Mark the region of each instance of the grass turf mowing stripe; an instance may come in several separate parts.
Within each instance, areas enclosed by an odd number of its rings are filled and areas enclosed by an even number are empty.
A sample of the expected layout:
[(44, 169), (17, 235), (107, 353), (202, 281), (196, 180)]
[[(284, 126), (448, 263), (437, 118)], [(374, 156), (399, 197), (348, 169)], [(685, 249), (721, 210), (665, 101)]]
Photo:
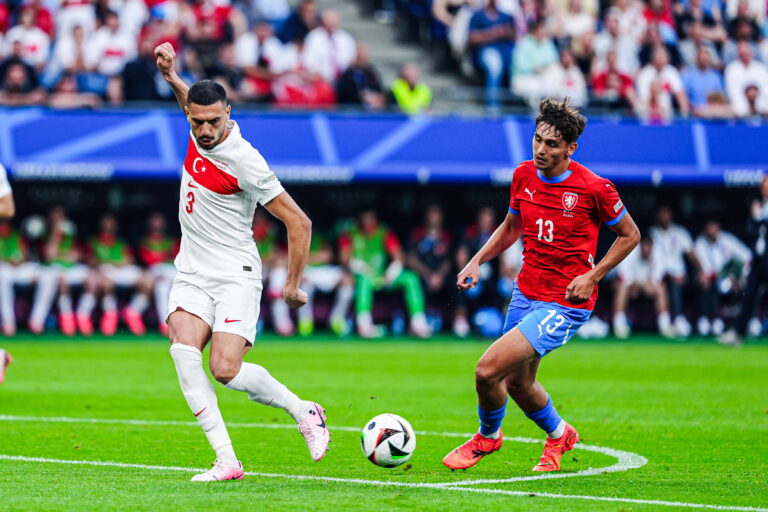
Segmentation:
[[(670, 507), (694, 508), (714, 510), (745, 512), (768, 512), (767, 508), (722, 505), (702, 504), (661, 500), (650, 500), (599, 496), (569, 495), (537, 492), (515, 491), (439, 485), (423, 483), (389, 482), (370, 480), (301, 475), (249, 472), (245, 472), (246, 475), (267, 478), (283, 478), (297, 480), (306, 480), (388, 487), (398, 487), (432, 489), (442, 491), (466, 492), (527, 497), (538, 497), (554, 499), (564, 499), (624, 503)], [(106, 461), (93, 461), (54, 459), (6, 455), (0, 454), (0, 460), (24, 462), (98, 466), (165, 471), (192, 472), (203, 472), (205, 469), (173, 466), (147, 465)]]
[[(649, 462), (646, 458), (634, 453), (603, 447), (578, 443), (575, 448), (582, 450), (595, 452), (614, 457), (618, 460), (614, 465), (599, 468), (590, 468), (571, 473), (547, 473), (536, 475), (511, 477), (502, 479), (480, 479), (428, 484), (432, 487), (449, 486), (453, 487), (486, 484), (492, 484), (568, 478), (626, 471), (642, 467)], [(9, 421), (51, 423), (115, 424), (154, 426), (180, 426), (196, 427), (200, 425), (195, 421), (124, 419), (99, 418), (51, 417), (0, 415), (0, 421)], [(228, 427), (276, 429), (295, 429), (296, 425), (264, 423), (234, 423), (227, 423)], [(424, 435), (467, 438), (473, 435), (469, 433), (417, 431), (417, 435)], [(531, 444), (544, 444), (541, 440), (532, 438), (520, 437), (505, 437), (507, 441)], [(359, 432), (361, 428), (345, 426), (332, 426), (331, 430), (350, 432)]]

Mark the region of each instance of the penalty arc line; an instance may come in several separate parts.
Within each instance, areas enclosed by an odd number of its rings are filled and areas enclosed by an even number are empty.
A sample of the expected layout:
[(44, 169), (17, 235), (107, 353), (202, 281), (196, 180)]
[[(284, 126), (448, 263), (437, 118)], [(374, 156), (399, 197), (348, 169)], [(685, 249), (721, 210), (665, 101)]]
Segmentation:
[[(595, 452), (613, 457), (618, 460), (612, 465), (599, 468), (589, 468), (574, 472), (566, 473), (548, 473), (526, 476), (518, 476), (501, 479), (481, 479), (425, 484), (431, 487), (454, 486), (465, 486), (485, 484), (511, 483), (516, 482), (558, 479), (597, 475), (601, 474), (626, 471), (642, 467), (649, 462), (646, 458), (634, 453), (610, 448), (579, 443), (575, 447), (580, 450)], [(96, 418), (54, 417), (0, 415), (0, 421), (19, 422), (109, 424), (146, 426), (178, 426), (199, 427), (197, 421), (159, 420)], [(247, 423), (227, 422), (227, 427), (233, 428), (296, 429), (295, 425), (264, 423)], [(423, 435), (441, 437), (458, 437), (463, 438), (472, 437), (471, 433), (442, 432), (428, 431), (416, 431), (416, 435)], [(507, 442), (516, 442), (530, 444), (542, 444), (541, 440), (532, 438), (520, 437), (506, 437)], [(347, 426), (330, 426), (331, 431), (360, 432), (360, 428)]]
[[(648, 505), (742, 512), (768, 512), (766, 508), (703, 504), (657, 500), (650, 500), (599, 496), (569, 495), (537, 492), (515, 491), (452, 486), (436, 486), (424, 483), (393, 482), (332, 477), (251, 472), (245, 472), (246, 475), (267, 478), (281, 478), (299, 480), (320, 481), (388, 487), (401, 487), (431, 489), (435, 490), (526, 497), (540, 497), (544, 498), (626, 503)], [(5, 455), (0, 454), (0, 460), (73, 465), (80, 465), (166, 471), (193, 472), (203, 472), (203, 469), (172, 466), (149, 465), (103, 461), (97, 461), (71, 460)]]

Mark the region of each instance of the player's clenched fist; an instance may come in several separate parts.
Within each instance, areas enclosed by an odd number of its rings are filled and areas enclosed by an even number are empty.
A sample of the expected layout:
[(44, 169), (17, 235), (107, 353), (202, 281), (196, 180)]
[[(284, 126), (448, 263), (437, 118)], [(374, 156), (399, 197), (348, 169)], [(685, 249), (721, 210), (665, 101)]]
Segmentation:
[(301, 308), (303, 306), (307, 303), (308, 299), (307, 293), (298, 288), (292, 289), (285, 288), (283, 293), (284, 299), (286, 303), (290, 308), (295, 309)]
[(166, 42), (156, 47), (154, 51), (158, 68), (163, 75), (167, 75), (174, 71), (174, 64), (175, 52), (171, 44)]
[(465, 291), (476, 286), (479, 280), (479, 265), (472, 260), (471, 260), (457, 276), (457, 286), (461, 291)]

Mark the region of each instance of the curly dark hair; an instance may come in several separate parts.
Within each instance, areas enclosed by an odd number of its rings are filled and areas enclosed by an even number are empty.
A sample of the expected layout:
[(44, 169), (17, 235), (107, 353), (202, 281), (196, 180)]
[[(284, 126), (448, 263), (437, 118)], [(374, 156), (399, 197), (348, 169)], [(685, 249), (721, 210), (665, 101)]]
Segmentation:
[(561, 102), (555, 101), (549, 98), (546, 98), (540, 102), (539, 109), (539, 113), (536, 119), (536, 127), (541, 123), (545, 123), (553, 127), (562, 137), (565, 142), (569, 144), (577, 141), (580, 136), (583, 132), (586, 126), (587, 120), (578, 110), (568, 104), (568, 97)]

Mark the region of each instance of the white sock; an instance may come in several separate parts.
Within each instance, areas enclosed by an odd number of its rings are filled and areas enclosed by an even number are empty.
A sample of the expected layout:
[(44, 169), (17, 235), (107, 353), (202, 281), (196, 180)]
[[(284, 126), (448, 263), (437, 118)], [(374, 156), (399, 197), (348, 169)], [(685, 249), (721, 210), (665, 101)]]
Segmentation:
[(148, 296), (139, 293), (134, 295), (129, 305), (130, 309), (140, 314), (142, 314), (146, 309), (148, 305)]
[(551, 432), (547, 433), (548, 438), (556, 439), (560, 437), (564, 434), (565, 426), (566, 428), (566, 424), (562, 418), (555, 430)]
[(354, 294), (354, 290), (352, 286), (348, 285), (344, 285), (339, 287), (336, 297), (335, 303), (332, 310), (330, 318), (333, 319), (345, 317)]
[(29, 319), (30, 323), (42, 325), (49, 313), (56, 295), (58, 273), (47, 268), (42, 270), (38, 280), (34, 298), (33, 306)]
[(105, 312), (109, 311), (109, 312), (113, 311), (117, 309), (117, 302), (116, 298), (114, 294), (106, 294), (102, 299), (102, 308)]
[(198, 348), (176, 343), (170, 347), (170, 353), (175, 365), (182, 391), (190, 408), (195, 415), (218, 459), (225, 461), (233, 466), (237, 466), (237, 459), (221, 413), (218, 407), (216, 395), (212, 385), (203, 368), (202, 361), (202, 355)]
[(90, 316), (92, 313), (96, 303), (96, 299), (94, 294), (85, 292), (81, 295), (79, 302), (77, 312), (78, 315), (86, 316)]
[(0, 266), (0, 314), (3, 325), (16, 325), (16, 322), (14, 309), (15, 297), (13, 285), (12, 270), (12, 265), (3, 262)]
[(671, 325), (671, 320), (670, 316), (668, 312), (663, 312), (658, 315), (657, 319), (657, 323), (660, 330), (668, 329)]
[(370, 312), (357, 313), (357, 323), (359, 327), (366, 328), (372, 328), (373, 326), (372, 316)]
[(493, 439), (498, 439), (500, 435), (500, 429), (490, 434), (481, 434), (484, 438)]
[(283, 409), (297, 422), (309, 413), (311, 402), (305, 402), (283, 384), (278, 381), (264, 368), (258, 365), (244, 362), (238, 374), (225, 385), (231, 389), (246, 392), (250, 400), (273, 407)]
[(72, 301), (70, 296), (65, 294), (59, 295), (58, 304), (59, 314), (72, 314)]

